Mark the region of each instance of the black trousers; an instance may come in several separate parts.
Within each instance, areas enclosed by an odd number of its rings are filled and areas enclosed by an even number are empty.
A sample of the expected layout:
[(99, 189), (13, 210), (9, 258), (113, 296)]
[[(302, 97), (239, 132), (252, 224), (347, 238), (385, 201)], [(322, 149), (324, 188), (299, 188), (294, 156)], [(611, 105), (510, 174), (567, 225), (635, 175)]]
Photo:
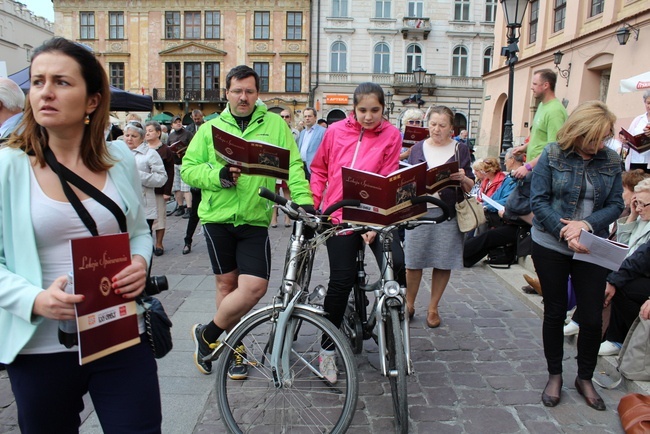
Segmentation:
[[(357, 253), (363, 244), (362, 236), (356, 233), (351, 235), (330, 237), (327, 241), (327, 248), (330, 267), (330, 278), (327, 293), (324, 302), (324, 310), (328, 313), (328, 318), (337, 328), (341, 324), (347, 304), (348, 298), (357, 277)], [(393, 265), (396, 279), (401, 286), (406, 286), (406, 272), (404, 260), (404, 254), (397, 233), (393, 233), (392, 245)], [(378, 235), (370, 246), (382, 272), (382, 253), (382, 247)]]
[(611, 304), (611, 316), (609, 326), (606, 333), (606, 340), (614, 342), (623, 343), (630, 328), (635, 319), (639, 314), (640, 308), (650, 296), (650, 278), (645, 277), (641, 277), (629, 283), (616, 291)]
[(584, 261), (575, 260), (570, 256), (551, 250), (533, 242), (532, 256), (542, 289), (544, 306), (543, 333), (543, 344), (549, 375), (562, 374), (562, 365), (564, 338), (563, 329), (568, 304), (567, 281), (570, 274), (580, 315), (580, 329), (577, 342), (578, 377), (584, 380), (592, 378), (601, 341), (602, 315), (607, 269)]
[(189, 245), (191, 246), (193, 238), (194, 232), (195, 232), (199, 222), (198, 211), (197, 213), (198, 207), (201, 201), (201, 190), (197, 188), (191, 188), (192, 203), (192, 207), (190, 210), (190, 215), (187, 226), (186, 233), (184, 240), (185, 245)]
[(488, 254), (491, 249), (503, 246), (517, 244), (517, 235), (518, 225), (502, 225), (502, 226), (490, 229), (477, 236), (468, 238), (464, 241), (463, 260), (465, 267), (470, 267), (477, 263)]

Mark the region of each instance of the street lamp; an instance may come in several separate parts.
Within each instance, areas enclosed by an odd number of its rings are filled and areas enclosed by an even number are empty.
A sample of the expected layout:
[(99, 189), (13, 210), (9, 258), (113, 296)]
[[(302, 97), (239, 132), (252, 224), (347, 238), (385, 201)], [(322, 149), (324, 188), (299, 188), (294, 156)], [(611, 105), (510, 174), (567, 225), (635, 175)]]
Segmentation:
[(413, 71), (414, 80), (417, 87), (417, 98), (418, 110), (421, 105), (421, 97), (423, 84), (426, 76), (426, 70), (421, 67), (419, 64)]
[(558, 71), (558, 74), (562, 77), (566, 79), (566, 85), (568, 88), (568, 84), (570, 75), (571, 67), (571, 63), (568, 64), (568, 68), (565, 70), (561, 69), (559, 65), (560, 65), (564, 54), (559, 49), (558, 51), (554, 53), (554, 63)]
[(514, 75), (515, 65), (518, 61), (517, 53), (518, 51), (519, 32), (526, 8), (528, 4), (528, 0), (500, 0), (505, 15), (507, 31), (507, 40), (508, 46), (502, 49), (502, 55), (507, 57), (506, 63), (509, 68), (509, 75), (508, 92), (506, 104), (506, 118), (504, 125), (503, 138), (500, 157), (502, 165), (505, 163), (505, 153), (513, 146), (512, 117), (512, 112), (514, 88)]
[(639, 41), (638, 40), (639, 34), (639, 30), (635, 27), (624, 22), (623, 26), (616, 31), (615, 34), (620, 45), (626, 45), (632, 30), (635, 35), (635, 40)]
[(389, 116), (393, 113), (394, 107), (393, 97), (394, 95), (389, 91), (385, 93), (386, 114)]

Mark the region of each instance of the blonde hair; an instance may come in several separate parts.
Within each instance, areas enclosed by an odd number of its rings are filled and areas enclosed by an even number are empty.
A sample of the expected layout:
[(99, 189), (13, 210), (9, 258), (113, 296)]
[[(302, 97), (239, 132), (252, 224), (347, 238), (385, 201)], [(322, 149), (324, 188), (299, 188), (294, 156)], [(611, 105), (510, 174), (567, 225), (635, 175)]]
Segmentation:
[(484, 168), (480, 169), (488, 173), (497, 173), (501, 171), (501, 167), (499, 162), (497, 158), (491, 157), (489, 157), (484, 159), (483, 163), (483, 167)]
[(616, 117), (607, 107), (603, 102), (594, 100), (579, 105), (570, 115), (557, 134), (557, 141), (561, 149), (573, 151), (581, 150), (586, 153), (595, 154), (604, 137), (612, 133), (614, 125), (616, 121)]

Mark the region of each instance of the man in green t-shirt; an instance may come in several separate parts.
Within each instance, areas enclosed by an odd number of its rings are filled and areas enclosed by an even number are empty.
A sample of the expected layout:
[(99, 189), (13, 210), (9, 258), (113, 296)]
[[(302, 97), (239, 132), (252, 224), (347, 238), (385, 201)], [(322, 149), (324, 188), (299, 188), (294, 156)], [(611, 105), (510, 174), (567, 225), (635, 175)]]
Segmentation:
[(514, 148), (513, 152), (516, 156), (526, 151), (526, 164), (518, 169), (513, 173), (515, 177), (520, 178), (525, 177), (527, 173), (533, 169), (537, 162), (539, 156), (547, 144), (556, 141), (557, 132), (566, 120), (568, 116), (566, 110), (562, 104), (555, 96), (554, 90), (557, 78), (556, 74), (550, 69), (542, 69), (534, 72), (531, 89), (535, 98), (540, 100), (540, 103), (535, 114), (531, 131), (530, 139), (528, 143)]

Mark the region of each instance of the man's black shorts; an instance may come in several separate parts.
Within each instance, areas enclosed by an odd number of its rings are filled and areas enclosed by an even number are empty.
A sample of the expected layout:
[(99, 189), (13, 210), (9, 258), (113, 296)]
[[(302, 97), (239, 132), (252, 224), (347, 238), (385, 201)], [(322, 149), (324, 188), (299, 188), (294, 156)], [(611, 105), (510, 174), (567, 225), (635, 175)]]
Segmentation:
[(206, 223), (203, 228), (213, 271), (216, 275), (228, 273), (238, 269), (240, 275), (251, 275), (268, 280), (270, 276), (271, 260), (270, 243), (268, 235), (268, 228), (248, 225), (241, 225), (236, 227), (232, 224)]

